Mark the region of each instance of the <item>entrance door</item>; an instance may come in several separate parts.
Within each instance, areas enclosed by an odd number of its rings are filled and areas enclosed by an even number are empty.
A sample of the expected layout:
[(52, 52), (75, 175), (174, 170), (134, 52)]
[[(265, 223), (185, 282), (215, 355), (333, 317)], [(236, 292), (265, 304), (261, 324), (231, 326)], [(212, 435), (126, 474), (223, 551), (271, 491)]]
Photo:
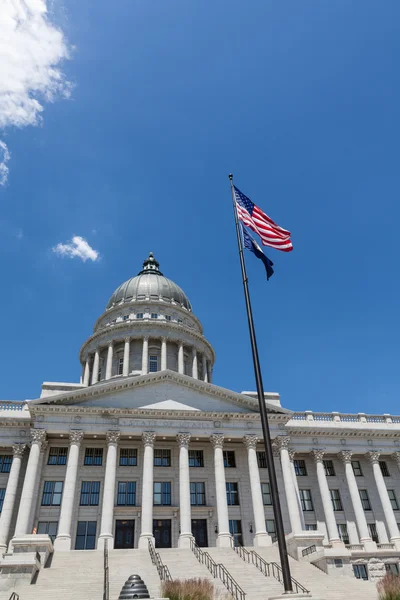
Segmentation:
[(115, 536), (114, 549), (125, 549), (134, 547), (134, 538), (135, 520), (117, 520), (115, 530)]
[(196, 544), (201, 547), (208, 547), (207, 523), (207, 519), (198, 519), (196, 520), (192, 519), (192, 533), (195, 539)]
[(171, 548), (171, 519), (168, 520), (153, 520), (153, 533), (155, 540), (155, 544), (156, 548)]

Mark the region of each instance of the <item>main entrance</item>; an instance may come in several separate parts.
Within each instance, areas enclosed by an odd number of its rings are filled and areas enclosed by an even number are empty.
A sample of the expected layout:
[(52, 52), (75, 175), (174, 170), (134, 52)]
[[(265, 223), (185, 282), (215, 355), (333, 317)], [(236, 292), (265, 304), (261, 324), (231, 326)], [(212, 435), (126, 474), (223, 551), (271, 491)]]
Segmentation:
[(208, 547), (207, 523), (207, 519), (192, 519), (192, 533), (195, 539), (196, 544), (200, 547)]
[(171, 519), (166, 520), (153, 520), (153, 533), (155, 540), (155, 544), (156, 548), (171, 548)]
[(134, 540), (135, 520), (117, 520), (115, 528), (115, 536), (114, 549), (125, 549), (134, 547)]

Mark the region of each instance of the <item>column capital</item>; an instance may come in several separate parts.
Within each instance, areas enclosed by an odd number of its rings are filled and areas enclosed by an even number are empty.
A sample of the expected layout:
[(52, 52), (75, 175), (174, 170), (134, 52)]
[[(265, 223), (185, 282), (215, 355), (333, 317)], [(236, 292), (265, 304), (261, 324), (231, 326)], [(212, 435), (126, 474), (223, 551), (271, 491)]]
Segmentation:
[(43, 444), (46, 440), (46, 431), (43, 429), (32, 429), (31, 432), (32, 443)]
[(147, 341), (148, 342), (150, 336), (148, 335), (144, 335), (143, 337), (143, 341)]
[(147, 431), (142, 433), (142, 441), (144, 445), (144, 446), (148, 446), (153, 447), (156, 438), (156, 434), (155, 432)]
[(379, 462), (380, 452), (378, 451), (371, 451), (367, 453), (366, 452), (365, 456), (372, 465)]
[(273, 456), (277, 458), (281, 457), (280, 456), (280, 448), (278, 445), (274, 440), (271, 445), (272, 447)]
[(315, 462), (315, 463), (322, 462), (323, 460), (323, 456), (325, 455), (325, 451), (323, 450), (317, 449), (313, 449), (311, 453)]
[(125, 343), (130, 342), (131, 338), (130, 336), (126, 336), (125, 335), (124, 340)]
[(340, 460), (341, 460), (346, 464), (351, 463), (352, 458), (353, 454), (352, 451), (348, 450), (342, 450), (344, 451), (340, 451), (337, 455)]
[(48, 441), (47, 440), (41, 443), (40, 452), (42, 454), (46, 451), (49, 445)]
[(288, 449), (289, 457), (290, 461), (292, 462), (294, 461), (294, 457), (296, 453), (294, 449)]
[(114, 343), (114, 340), (110, 340), (107, 344), (107, 347), (113, 347)]
[(106, 440), (108, 445), (115, 444), (117, 444), (119, 440), (120, 436), (120, 431), (118, 430), (108, 430), (106, 434)]
[(274, 440), (275, 445), (279, 448), (279, 450), (285, 449), (287, 450), (289, 449), (290, 437), (288, 436), (277, 436)]
[(98, 353), (100, 353), (101, 349), (101, 347), (98, 343), (98, 345), (96, 345), (94, 351)]
[(252, 449), (256, 450), (256, 448), (258, 441), (259, 441), (257, 436), (256, 435), (252, 435), (248, 434), (250, 435), (245, 435), (243, 438), (243, 442), (245, 445), (247, 449)]
[(397, 451), (393, 453), (392, 452), (391, 457), (392, 459), (397, 462), (397, 463), (400, 468), (400, 451)]
[(162, 342), (166, 342), (167, 340), (167, 336), (163, 335), (165, 336), (161, 336), (161, 340)]
[(178, 433), (176, 437), (177, 439), (178, 445), (182, 448), (188, 448), (190, 443), (191, 435), (190, 433), (186, 433), (182, 432), (183, 433)]
[(197, 356), (197, 349), (194, 347), (192, 347), (192, 354), (193, 356)]
[(223, 448), (224, 440), (224, 434), (216, 433), (210, 435), (210, 440), (214, 448)]
[(71, 430), (69, 434), (69, 438), (70, 444), (80, 445), (84, 437), (84, 431), (82, 430)]
[(13, 451), (13, 455), (17, 457), (22, 457), (23, 454), (26, 448), (26, 444), (17, 443), (12, 446)]

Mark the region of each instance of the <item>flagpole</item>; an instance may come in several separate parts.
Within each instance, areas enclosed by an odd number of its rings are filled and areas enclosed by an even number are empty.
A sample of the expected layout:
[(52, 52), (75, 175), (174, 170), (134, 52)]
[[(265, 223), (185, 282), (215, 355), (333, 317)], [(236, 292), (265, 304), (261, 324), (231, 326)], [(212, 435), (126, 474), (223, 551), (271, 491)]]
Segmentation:
[(284, 587), (285, 594), (293, 592), (292, 582), (285, 538), (282, 515), (276, 476), (269, 425), (264, 395), (264, 391), (261, 372), (254, 324), (248, 284), (248, 280), (243, 250), (243, 246), (242, 237), (239, 226), (233, 182), (233, 175), (231, 173), (229, 177), (231, 189), (240, 261), (243, 283), (247, 314), (254, 369), (263, 435), (266, 456), (266, 460), (269, 476), (279, 552), (282, 570)]

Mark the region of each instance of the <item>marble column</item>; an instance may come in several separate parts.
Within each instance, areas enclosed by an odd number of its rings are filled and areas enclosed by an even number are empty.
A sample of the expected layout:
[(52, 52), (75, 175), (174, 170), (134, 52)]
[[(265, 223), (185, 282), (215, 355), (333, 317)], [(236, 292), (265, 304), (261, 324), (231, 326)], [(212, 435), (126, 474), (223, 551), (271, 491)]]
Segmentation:
[(114, 513), (114, 505), (117, 463), (118, 443), (120, 436), (120, 431), (113, 430), (109, 430), (106, 435), (107, 445), (107, 453), (104, 483), (100, 533), (97, 544), (97, 549), (104, 549), (104, 540), (108, 538), (108, 548), (112, 550), (114, 543), (113, 527)]
[(178, 543), (178, 547), (183, 548), (190, 548), (190, 541), (193, 537), (191, 529), (191, 509), (190, 486), (189, 463), (189, 446), (191, 435), (190, 433), (177, 433), (177, 441), (179, 445), (179, 499), (180, 521), (180, 533)]
[(79, 463), (79, 458), (80, 446), (85, 433), (81, 430), (71, 430), (69, 436), (70, 444), (67, 464), (63, 492), (61, 508), (59, 522), (58, 533), (54, 543), (54, 549), (63, 551), (71, 550), (71, 529), (73, 512)]
[(323, 506), (329, 541), (335, 547), (340, 546), (344, 547), (344, 543), (340, 540), (334, 511), (324, 467), (323, 461), (324, 451), (315, 448), (311, 453), (315, 461), (319, 490)]
[(208, 382), (208, 377), (207, 362), (206, 357), (203, 353), (202, 358), (202, 366), (203, 380), (206, 382)]
[(380, 452), (372, 451), (365, 454), (372, 466), (375, 481), (385, 517), (387, 527), (389, 532), (390, 542), (396, 544), (396, 549), (400, 549), (400, 534), (396, 519), (390, 500), (380, 466), (379, 461)]
[(153, 474), (154, 456), (154, 444), (156, 437), (155, 432), (142, 432), (142, 439), (144, 446), (143, 471), (142, 482), (142, 501), (141, 524), (141, 532), (138, 545), (139, 549), (147, 549), (149, 538), (154, 544), (153, 527), (153, 484), (154, 478)]
[(184, 374), (184, 351), (183, 342), (179, 341), (178, 346), (178, 371), (180, 374)]
[(30, 533), (29, 526), (34, 497), (35, 483), (39, 477), (38, 469), (40, 457), (40, 452), (42, 444), (46, 441), (46, 431), (42, 429), (33, 429), (31, 432), (32, 442), (20, 501), (14, 537), (18, 537)]
[(161, 340), (161, 371), (165, 371), (167, 368), (167, 341), (166, 337), (162, 337)]
[(292, 472), (293, 485), (294, 485), (297, 501), (298, 509), (300, 517), (301, 525), (302, 530), (305, 531), (305, 523), (304, 514), (302, 510), (300, 495), (298, 483), (294, 465), (294, 460), (295, 452), (292, 448), (288, 450), (291, 464)]
[(83, 381), (83, 385), (87, 386), (89, 385), (90, 375), (90, 364), (89, 355), (85, 363), (84, 376)]
[(100, 349), (96, 347), (94, 358), (94, 360), (92, 372), (92, 379), (91, 381), (92, 385), (98, 382), (99, 365), (100, 353)]
[(113, 342), (111, 341), (108, 346), (107, 354), (106, 371), (105, 379), (108, 380), (111, 378), (112, 374), (113, 353)]
[(400, 451), (396, 451), (398, 452), (394, 452), (391, 456), (393, 460), (397, 463), (397, 466), (400, 472)]
[(255, 532), (253, 543), (255, 547), (271, 546), (272, 542), (271, 538), (266, 530), (265, 514), (262, 494), (260, 477), (257, 459), (257, 454), (256, 450), (258, 439), (256, 435), (247, 435), (242, 439), (247, 449), (250, 484), (253, 509)]
[(192, 351), (192, 377), (196, 379), (198, 379), (198, 369), (197, 352), (195, 348), (193, 348)]
[(15, 503), (18, 484), (23, 454), (27, 445), (21, 444), (16, 444), (12, 446), (13, 450), (13, 459), (7, 483), (0, 520), (0, 554), (6, 552), (12, 517), (15, 507)]
[(129, 374), (130, 349), (130, 337), (125, 337), (124, 341), (124, 345), (123, 366), (123, 376), (128, 376)]
[(231, 536), (229, 528), (229, 521), (227, 499), (225, 473), (223, 454), (223, 450), (224, 434), (211, 434), (210, 439), (214, 449), (214, 466), (215, 476), (216, 498), (218, 521), (218, 526), (217, 547), (231, 547), (232, 536)]
[(302, 526), (299, 508), (296, 495), (295, 487), (293, 483), (292, 468), (289, 453), (289, 446), (290, 438), (287, 436), (278, 436), (275, 440), (275, 444), (279, 448), (285, 492), (286, 497), (291, 528), (293, 534), (299, 534), (302, 530)]
[(346, 479), (355, 515), (359, 538), (361, 544), (364, 544), (365, 548), (373, 550), (376, 549), (376, 544), (371, 539), (362, 503), (360, 496), (358, 487), (351, 462), (352, 455), (352, 451), (342, 451), (338, 453), (338, 457), (344, 462)]
[(142, 375), (148, 374), (148, 360), (149, 362), (148, 354), (149, 338), (150, 337), (146, 336), (143, 338), (142, 355)]

